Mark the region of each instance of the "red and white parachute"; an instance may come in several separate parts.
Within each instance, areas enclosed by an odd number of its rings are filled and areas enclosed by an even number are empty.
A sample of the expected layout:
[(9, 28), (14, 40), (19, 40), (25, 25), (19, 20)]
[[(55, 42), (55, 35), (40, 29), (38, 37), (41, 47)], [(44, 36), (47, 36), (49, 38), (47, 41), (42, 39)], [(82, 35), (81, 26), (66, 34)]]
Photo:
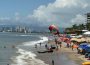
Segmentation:
[(51, 33), (57, 35), (55, 34), (59, 34), (59, 30), (58, 27), (54, 25), (50, 25), (49, 28), (49, 29)]

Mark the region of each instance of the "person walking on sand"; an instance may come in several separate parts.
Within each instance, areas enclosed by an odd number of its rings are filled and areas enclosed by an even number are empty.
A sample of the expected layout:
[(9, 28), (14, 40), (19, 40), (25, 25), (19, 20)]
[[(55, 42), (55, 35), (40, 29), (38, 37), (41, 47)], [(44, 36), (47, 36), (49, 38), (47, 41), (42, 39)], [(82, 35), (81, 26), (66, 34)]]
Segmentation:
[(57, 45), (57, 39), (55, 37), (55, 42)]
[(71, 46), (71, 47), (73, 51), (74, 45)]
[(52, 65), (54, 65), (54, 60), (52, 60)]
[(62, 47), (62, 43), (60, 42), (58, 42), (58, 44), (60, 47), (61, 48)]
[(40, 45), (41, 48), (41, 42), (39, 43)]
[(62, 46), (62, 44), (60, 44), (60, 49)]
[(45, 48), (48, 49), (47, 43), (46, 45), (45, 43)]

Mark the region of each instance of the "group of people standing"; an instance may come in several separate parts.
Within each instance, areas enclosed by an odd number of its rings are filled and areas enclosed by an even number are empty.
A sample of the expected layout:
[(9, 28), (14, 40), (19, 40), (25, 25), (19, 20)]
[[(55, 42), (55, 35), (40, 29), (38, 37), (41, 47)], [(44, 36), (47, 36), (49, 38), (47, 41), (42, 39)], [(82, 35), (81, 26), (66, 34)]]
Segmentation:
[[(49, 47), (47, 43), (44, 45), (47, 50), (49, 49)], [(35, 44), (35, 48), (37, 48), (38, 46), (38, 44)], [(41, 47), (42, 43), (39, 43), (40, 46), (39, 47)], [(51, 46), (52, 48), (52, 45)]]
[(57, 41), (56, 37), (55, 39), (55, 43), (57, 46), (57, 50), (59, 45), (60, 49), (62, 46), (62, 42), (61, 41)]
[[(71, 43), (71, 41), (69, 40), (67, 40), (63, 42), (67, 43), (66, 44), (66, 47), (69, 48), (73, 49), (71, 50), (77, 49), (78, 51), (78, 45), (77, 44), (79, 43)], [(62, 43), (63, 41), (57, 41), (59, 40), (55, 38), (55, 45), (56, 43), (58, 49), (58, 47), (61, 48), (62, 47)]]

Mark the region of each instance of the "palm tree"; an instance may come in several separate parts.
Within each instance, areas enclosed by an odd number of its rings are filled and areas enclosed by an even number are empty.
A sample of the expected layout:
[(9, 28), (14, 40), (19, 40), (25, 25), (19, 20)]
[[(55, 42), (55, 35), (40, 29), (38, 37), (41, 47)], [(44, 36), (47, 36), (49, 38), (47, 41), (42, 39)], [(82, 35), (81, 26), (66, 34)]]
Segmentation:
[(90, 22), (86, 23), (86, 26), (89, 31), (90, 29)]
[(83, 24), (79, 24), (78, 26), (79, 30), (81, 30), (85, 29), (85, 25)]
[(78, 27), (75, 23), (73, 26), (72, 24), (72, 29), (78, 29)]

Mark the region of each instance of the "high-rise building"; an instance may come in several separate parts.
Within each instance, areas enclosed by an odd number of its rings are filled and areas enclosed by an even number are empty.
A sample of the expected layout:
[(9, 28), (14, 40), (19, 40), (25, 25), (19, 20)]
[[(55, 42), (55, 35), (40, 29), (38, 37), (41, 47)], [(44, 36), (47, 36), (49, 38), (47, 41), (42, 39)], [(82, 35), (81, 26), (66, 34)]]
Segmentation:
[(86, 29), (89, 30), (90, 30), (90, 13), (87, 13), (86, 16)]
[(90, 13), (87, 13), (87, 23), (90, 23)]

